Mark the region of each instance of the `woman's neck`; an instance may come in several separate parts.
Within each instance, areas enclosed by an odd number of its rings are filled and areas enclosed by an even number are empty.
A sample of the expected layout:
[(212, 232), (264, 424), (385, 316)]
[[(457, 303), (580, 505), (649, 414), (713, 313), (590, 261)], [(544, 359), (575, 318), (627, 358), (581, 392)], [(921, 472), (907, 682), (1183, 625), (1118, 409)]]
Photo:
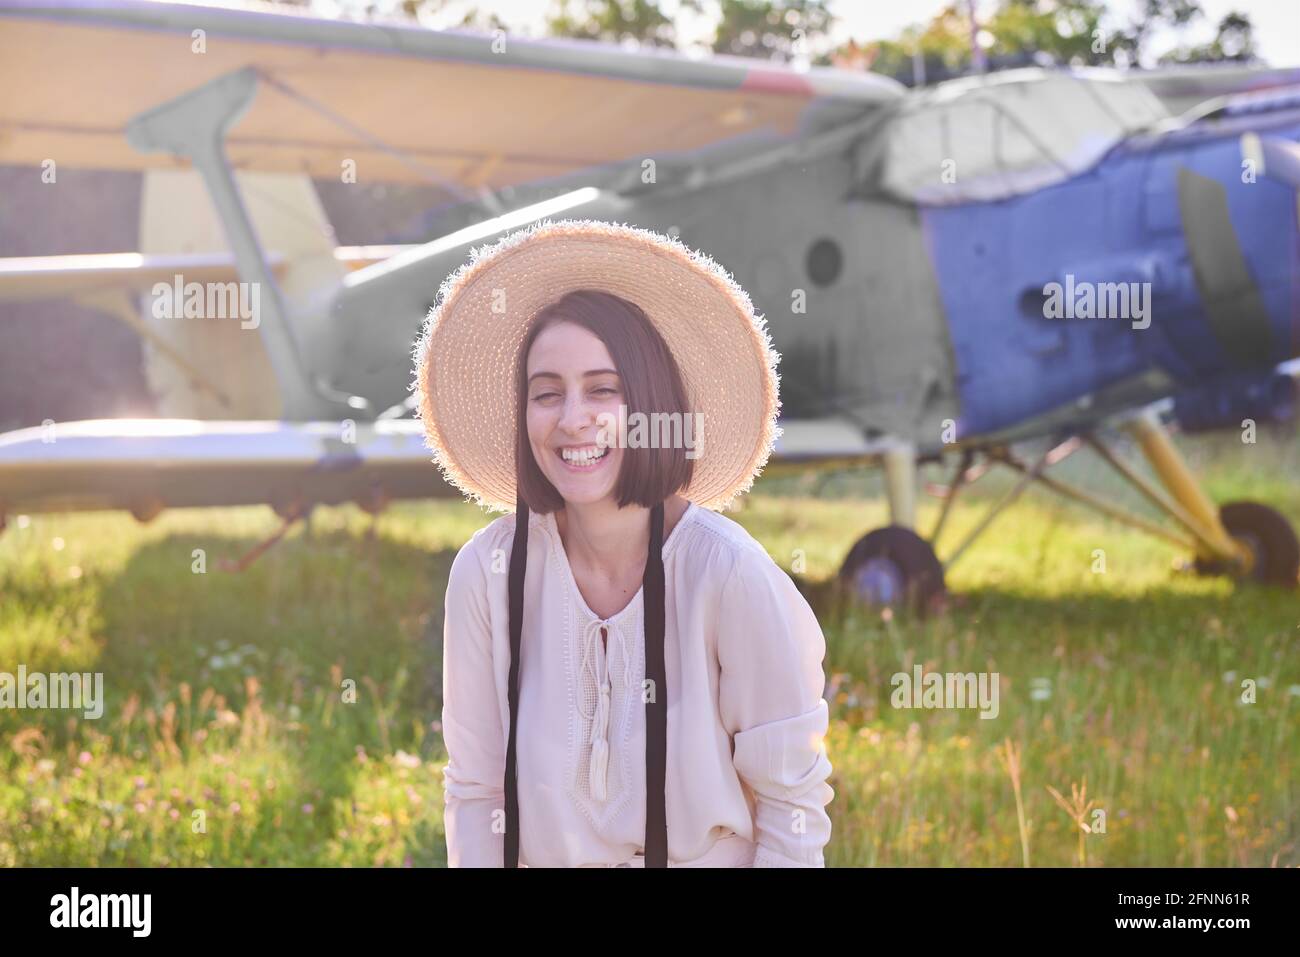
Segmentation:
[[(570, 564), (579, 563), (582, 567), (596, 571), (609, 580), (614, 580), (627, 574), (630, 568), (643, 569), (649, 546), (651, 509), (637, 505), (619, 508), (615, 500), (610, 497), (594, 503), (568, 503), (556, 513), (556, 521)], [(673, 494), (665, 502), (664, 541), (688, 508), (688, 500)]]

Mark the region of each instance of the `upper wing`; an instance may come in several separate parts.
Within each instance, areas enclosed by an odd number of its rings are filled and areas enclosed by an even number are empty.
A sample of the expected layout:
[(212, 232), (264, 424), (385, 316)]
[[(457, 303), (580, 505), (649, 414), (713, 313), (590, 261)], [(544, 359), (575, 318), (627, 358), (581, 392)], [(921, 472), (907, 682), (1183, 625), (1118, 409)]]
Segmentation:
[(1221, 64), (1202, 64), (1198, 65), (1162, 68), (1148, 72), (1137, 71), (1128, 75), (1152, 91), (1174, 115), (1181, 114), (1205, 102), (1219, 97), (1272, 89), (1300, 84), (1300, 68), (1274, 68), (1255, 65)]
[(0, 163), (38, 165), (50, 159), (70, 165), (129, 170), (176, 163), (171, 157), (135, 153), (123, 132), (132, 117), (205, 82), (244, 67), (256, 67), (264, 81), (249, 111), (230, 131), (227, 151), (235, 167), (339, 177), (344, 160), (356, 161), (358, 177), (373, 181), (443, 181), (470, 189), (534, 182), (636, 158), (686, 154), (728, 143), (766, 144), (827, 128), (901, 96), (903, 87), (878, 75), (823, 69), (799, 71), (755, 60), (631, 51), (595, 42), (523, 39), (462, 32), (315, 19), (303, 15), (124, 0), (76, 0), (38, 6), (0, 5)]

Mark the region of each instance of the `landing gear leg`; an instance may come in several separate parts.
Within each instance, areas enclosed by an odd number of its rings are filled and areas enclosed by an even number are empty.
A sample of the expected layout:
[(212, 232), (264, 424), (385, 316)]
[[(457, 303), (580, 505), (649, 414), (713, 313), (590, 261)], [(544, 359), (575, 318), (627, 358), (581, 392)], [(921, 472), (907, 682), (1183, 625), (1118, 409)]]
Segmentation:
[(1094, 439), (1090, 442), (1108, 463), (1193, 536), (1194, 568), (1202, 574), (1224, 574), (1294, 588), (1300, 575), (1300, 543), (1288, 519), (1269, 507), (1255, 502), (1230, 502), (1217, 509), (1203, 490), (1157, 417), (1149, 411), (1130, 420), (1125, 427), (1140, 447), (1171, 500), (1112, 454), (1107, 448)]
[(1126, 427), (1165, 488), (1185, 514), (1173, 516), (1198, 539), (1197, 557), (1246, 564), (1250, 554), (1230, 536), (1220, 520), (1218, 512), (1210, 498), (1205, 494), (1193, 473), (1154, 413), (1147, 412), (1133, 418)]
[(884, 453), (884, 466), (891, 525), (914, 530), (916, 523), (915, 507), (916, 503), (917, 468), (914, 445), (902, 444)]

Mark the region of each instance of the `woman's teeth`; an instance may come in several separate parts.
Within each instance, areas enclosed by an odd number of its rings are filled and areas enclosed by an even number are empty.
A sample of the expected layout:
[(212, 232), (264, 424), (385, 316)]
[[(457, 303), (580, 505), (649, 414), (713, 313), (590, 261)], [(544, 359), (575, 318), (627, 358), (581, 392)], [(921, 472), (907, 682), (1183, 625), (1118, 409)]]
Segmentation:
[(580, 467), (589, 466), (603, 459), (608, 452), (608, 448), (597, 448), (577, 450), (565, 448), (560, 450), (561, 457), (568, 464)]

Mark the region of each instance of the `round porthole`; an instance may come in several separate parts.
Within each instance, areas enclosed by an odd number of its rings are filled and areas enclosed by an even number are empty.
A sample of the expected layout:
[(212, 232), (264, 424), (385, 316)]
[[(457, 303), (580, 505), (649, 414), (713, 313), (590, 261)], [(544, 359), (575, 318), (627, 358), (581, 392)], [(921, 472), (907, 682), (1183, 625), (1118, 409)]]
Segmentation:
[(838, 244), (834, 240), (823, 238), (814, 242), (808, 251), (806, 265), (808, 276), (815, 285), (825, 287), (834, 282), (841, 273), (843, 262), (842, 253)]

